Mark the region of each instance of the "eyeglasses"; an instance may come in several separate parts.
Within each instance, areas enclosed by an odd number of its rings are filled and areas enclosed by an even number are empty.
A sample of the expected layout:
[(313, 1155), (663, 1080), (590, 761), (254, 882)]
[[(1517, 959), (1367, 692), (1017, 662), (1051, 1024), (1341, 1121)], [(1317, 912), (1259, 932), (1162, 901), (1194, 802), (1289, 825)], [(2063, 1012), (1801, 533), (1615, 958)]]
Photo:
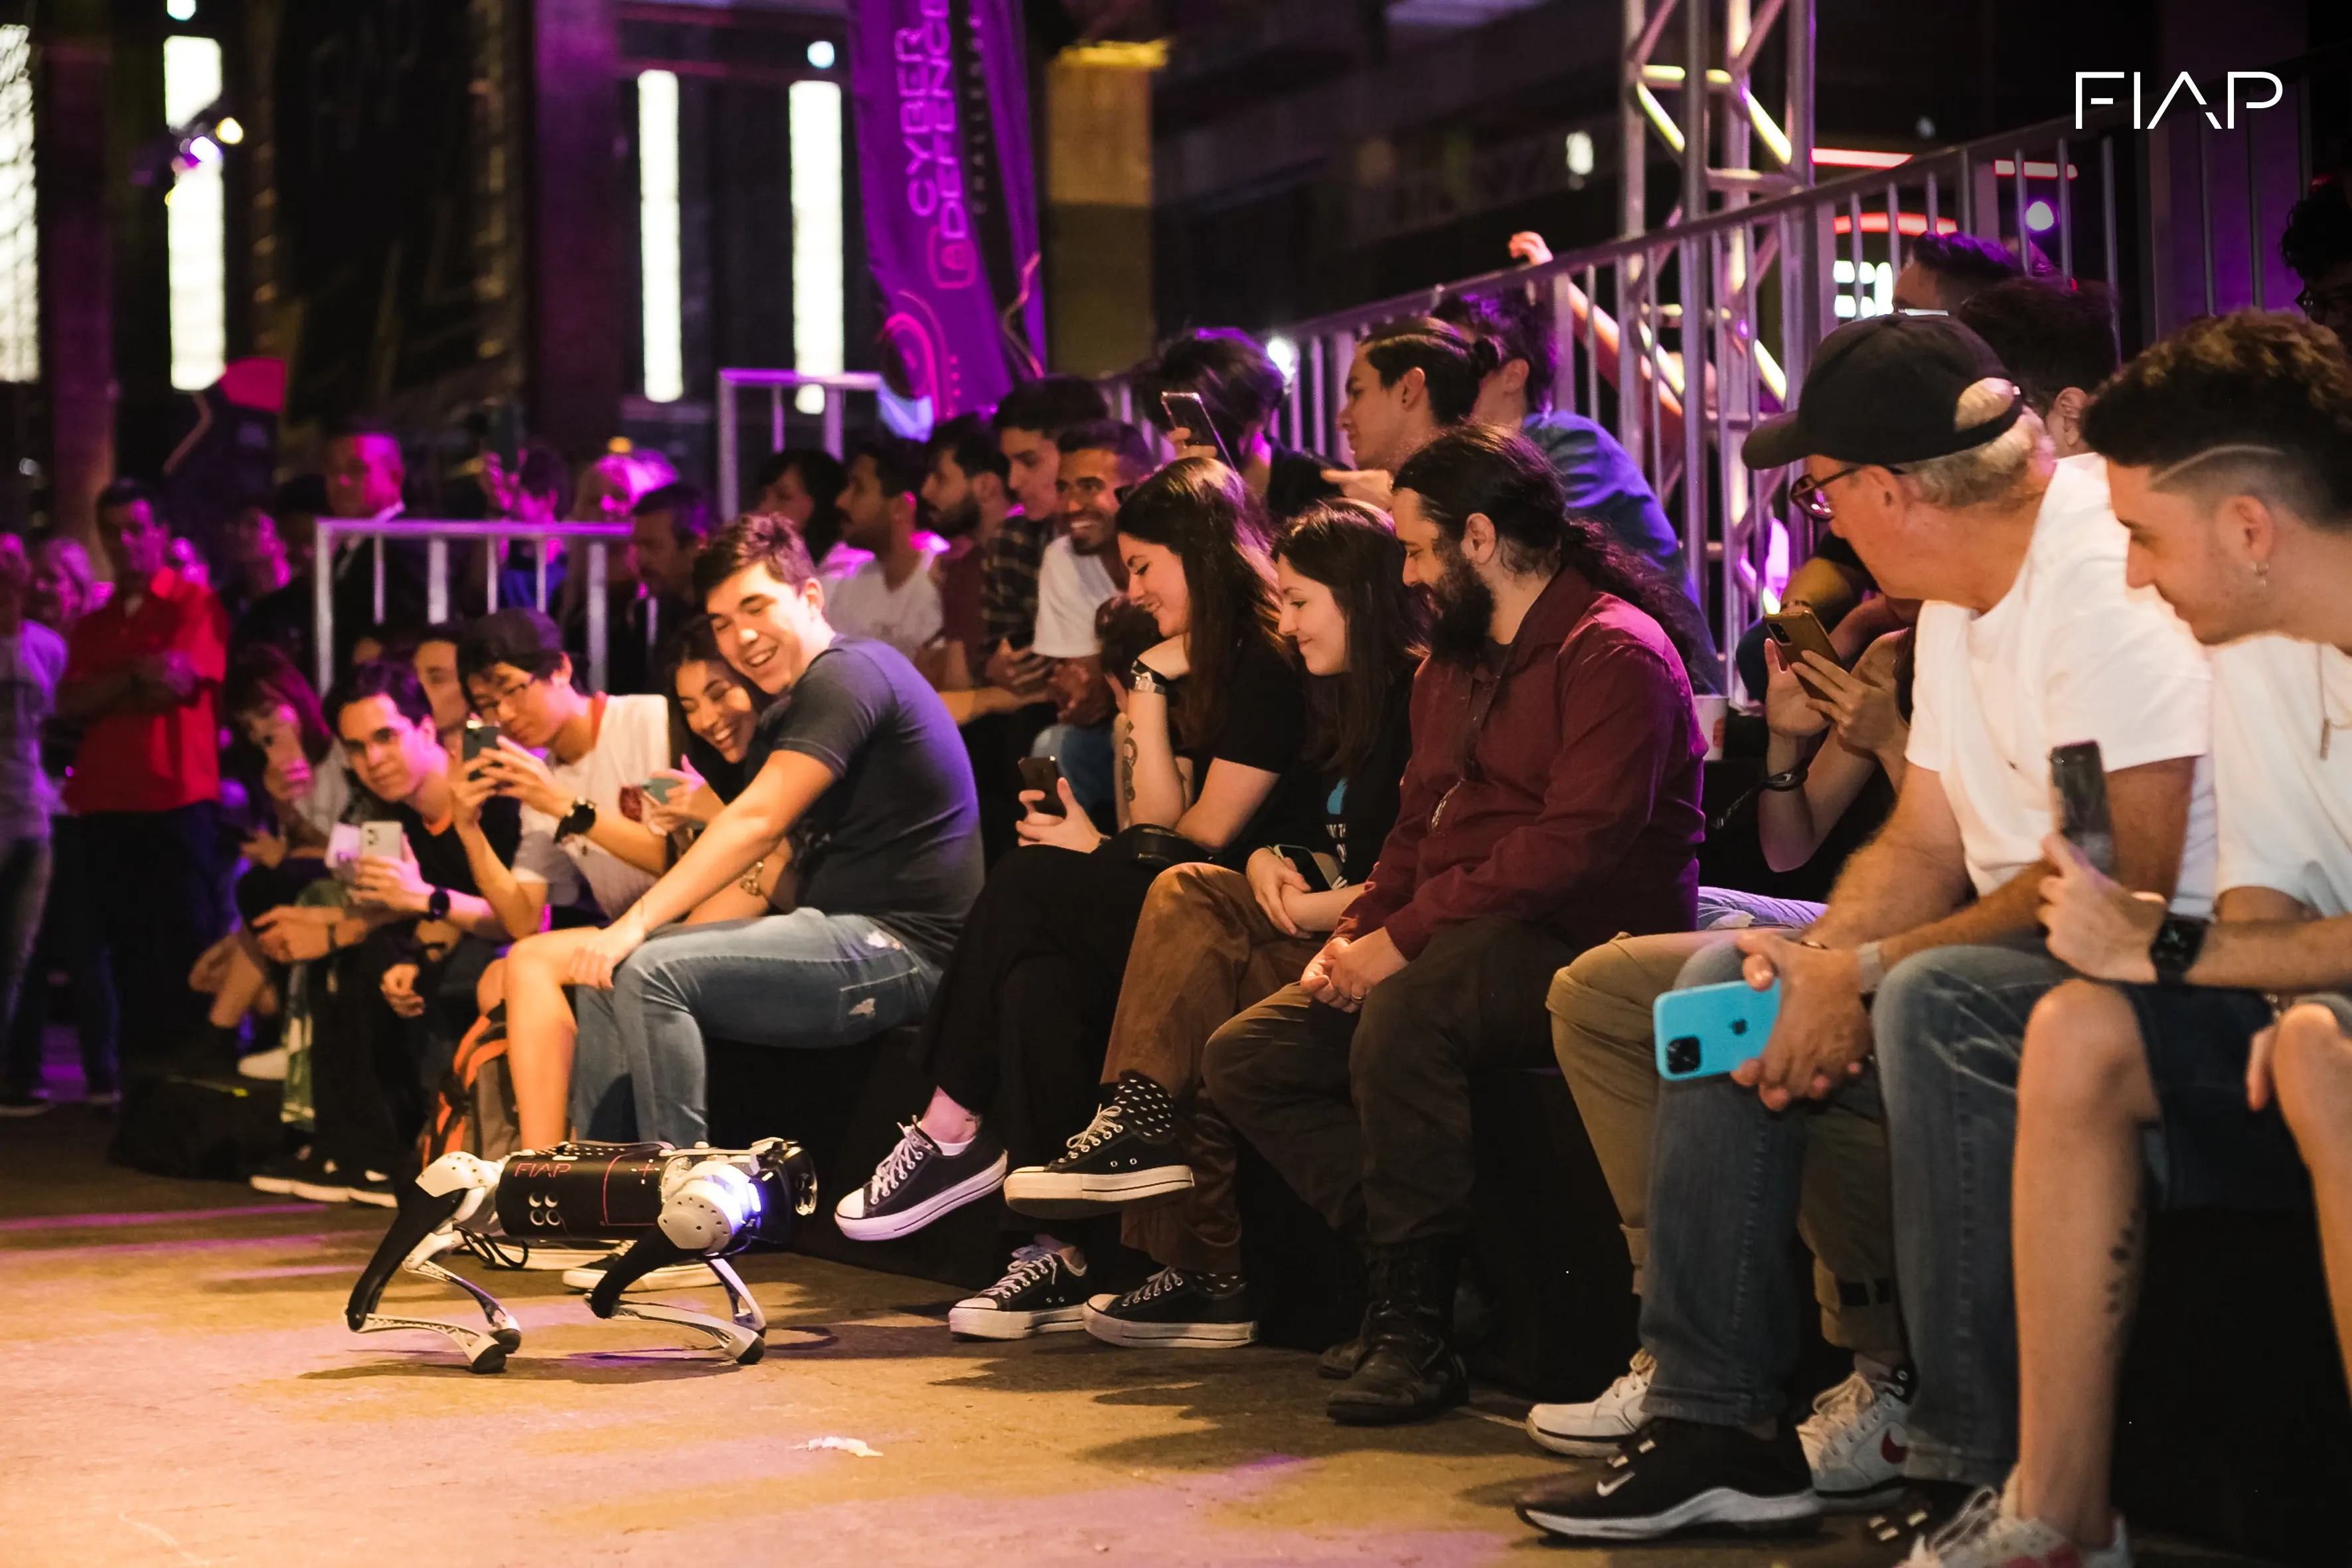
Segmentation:
[(2323, 290), (2305, 288), (2295, 296), (2294, 305), (2309, 318), (2325, 321), (2343, 321), (2352, 317), (2352, 289), (2336, 289)]
[(1822, 492), (1832, 484), (1872, 467), (1882, 467), (1887, 473), (1900, 475), (1906, 471), (1901, 466), (1858, 464), (1839, 471), (1817, 481), (1809, 475), (1801, 476), (1790, 485), (1789, 500), (1791, 504), (1817, 521), (1827, 523), (1833, 520), (1833, 508)]
[(486, 701), (478, 701), (473, 705), (478, 713), (498, 713), (524, 695), (532, 684), (528, 679), (490, 695)]

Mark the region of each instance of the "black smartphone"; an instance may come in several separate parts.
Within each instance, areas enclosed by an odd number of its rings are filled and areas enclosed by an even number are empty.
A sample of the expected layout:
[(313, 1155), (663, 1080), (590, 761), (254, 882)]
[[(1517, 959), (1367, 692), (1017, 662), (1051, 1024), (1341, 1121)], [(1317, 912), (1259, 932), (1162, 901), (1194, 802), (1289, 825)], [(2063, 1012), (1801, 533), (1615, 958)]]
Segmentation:
[(1057, 761), (1049, 757), (1023, 757), (1015, 760), (1024, 790), (1038, 792), (1044, 798), (1033, 810), (1039, 816), (1063, 816), (1058, 787), (1062, 775)]
[(461, 748), (461, 763), (469, 763), (486, 752), (497, 752), (499, 748), (500, 729), (499, 725), (469, 719), (463, 727)]
[(2054, 815), (2059, 833), (2078, 849), (2089, 862), (2105, 875), (2114, 876), (2116, 855), (2101, 750), (2095, 741), (2054, 746), (2049, 756)]
[(1277, 844), (1274, 851), (1291, 865), (1306, 881), (1311, 892), (1319, 893), (1330, 891), (1334, 884), (1332, 877), (1322, 863), (1328, 857), (1318, 855), (1311, 849), (1298, 845)]
[(1202, 398), (1197, 393), (1171, 391), (1161, 394), (1161, 404), (1171, 427), (1171, 434), (1181, 445), (1213, 447), (1228, 468), (1237, 467), (1211, 419)]

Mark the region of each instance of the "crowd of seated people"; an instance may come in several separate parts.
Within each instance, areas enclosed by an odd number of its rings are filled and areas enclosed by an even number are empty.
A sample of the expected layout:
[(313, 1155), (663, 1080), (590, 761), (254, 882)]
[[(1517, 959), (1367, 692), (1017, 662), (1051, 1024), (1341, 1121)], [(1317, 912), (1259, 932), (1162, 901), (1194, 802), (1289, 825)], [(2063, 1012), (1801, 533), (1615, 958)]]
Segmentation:
[[(1363, 1426), (1433, 1419), (1470, 1396), (1458, 1324), (1482, 1148), (1472, 1086), (1496, 1072), (1559, 1069), (1617, 1214), (1639, 1310), (1631, 1364), (1605, 1388), (1528, 1413), (1534, 1445), (1595, 1459), (1530, 1488), (1517, 1511), (1548, 1535), (1605, 1542), (1872, 1512), (1890, 1558), (1948, 1568), (2123, 1568), (2131, 1548), (2111, 1499), (2120, 1372), (2154, 1214), (2207, 1207), (2313, 1217), (2342, 1339), (2352, 1341), (2352, 361), (2336, 337), (2352, 217), (2332, 184), (2298, 207), (2287, 241), (2306, 312), (2202, 318), (2119, 365), (2109, 299), (1958, 238), (1916, 247), (1894, 313), (1843, 325), (1815, 348), (1796, 409), (1746, 433), (1747, 465), (1789, 475), (1786, 522), (1832, 540), (1790, 583), (1780, 636), (1717, 653), (1675, 535), (1636, 466), (1592, 421), (1550, 407), (1551, 332), (1509, 298), (1380, 324), (1360, 339), (1339, 415), (1352, 468), (1276, 441), (1281, 373), (1239, 331), (1182, 333), (1136, 370), (1157, 433), (1112, 418), (1097, 386), (1055, 375), (908, 442), (776, 455), (736, 519), (646, 454), (606, 453), (572, 487), (551, 453), (481, 468), (492, 510), (625, 521), (611, 693), (581, 680), (579, 562), (490, 560), (521, 595), (509, 607), (427, 626), (392, 561), (380, 619), (364, 543), (314, 560), (306, 531), (259, 508), (227, 531), (241, 623), (174, 553), (154, 494), (125, 482), (100, 498), (110, 596), (68, 544), (0, 545), (0, 988), (15, 1003), (0, 1112), (36, 1113), (48, 970), (69, 972), (92, 1095), (166, 1067), (278, 1079), (292, 1137), (254, 1184), (317, 1200), (394, 1204), (458, 1038), (503, 1028), (519, 1144), (711, 1135), (712, 1046), (850, 1053), (911, 1037), (929, 1078), (871, 1174), (831, 1203), (841, 1237), (880, 1243), (957, 1221), (996, 1235), (1002, 1278), (951, 1308), (944, 1332), (998, 1342), (1069, 1331), (1129, 1348), (1246, 1346), (1265, 1309), (1244, 1263), (1243, 1146), (1365, 1266), (1359, 1330), (1319, 1358), (1332, 1421)], [(1707, 984), (1774, 992), (1775, 1018), (1728, 1073), (1662, 1074), (1654, 1005)], [(399, 443), (356, 423), (330, 437), (323, 515), (398, 516)], [(1760, 712), (1759, 781), (1713, 801), (1696, 695), (1730, 683)], [(352, 613), (323, 700), (272, 605), (319, 572)], [(1700, 883), (1711, 835), (1830, 889), (1817, 902)], [(2105, 833), (2062, 836), (2052, 751), (2095, 742)], [(1808, 1253), (1822, 1334), (1853, 1366), (1827, 1390), (1801, 1385)], [(610, 1252), (517, 1246), (496, 1259), (596, 1287)], [(1167, 416), (1160, 391), (1197, 394), (1211, 429)], [(775, 1132), (838, 1136), (773, 1104)]]

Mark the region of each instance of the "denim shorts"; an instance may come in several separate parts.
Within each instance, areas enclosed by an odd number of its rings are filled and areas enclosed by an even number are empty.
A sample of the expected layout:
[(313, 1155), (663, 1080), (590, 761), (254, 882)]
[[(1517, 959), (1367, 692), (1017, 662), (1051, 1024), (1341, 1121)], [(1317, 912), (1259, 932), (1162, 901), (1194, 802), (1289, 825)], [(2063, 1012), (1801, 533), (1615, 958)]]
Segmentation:
[(2161, 1121), (2147, 1136), (2145, 1152), (2159, 1210), (2199, 1208), (2262, 1212), (2303, 1212), (2312, 1205), (2308, 1173), (2275, 1101), (2258, 1114), (2248, 1108), (2245, 1078), (2252, 1037), (2275, 1020), (2268, 998), (2252, 991), (2126, 985), (2118, 988), (2137, 1016)]

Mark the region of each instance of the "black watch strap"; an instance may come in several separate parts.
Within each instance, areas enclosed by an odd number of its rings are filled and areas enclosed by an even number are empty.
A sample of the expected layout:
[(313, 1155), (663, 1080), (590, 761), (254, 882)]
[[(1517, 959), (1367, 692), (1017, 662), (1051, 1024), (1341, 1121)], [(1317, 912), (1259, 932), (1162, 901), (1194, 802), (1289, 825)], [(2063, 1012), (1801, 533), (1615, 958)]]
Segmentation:
[(597, 809), (593, 802), (583, 798), (574, 801), (571, 809), (558, 824), (555, 836), (558, 842), (586, 834), (592, 830), (597, 820)]
[(449, 889), (436, 886), (429, 895), (426, 907), (426, 917), (435, 921), (446, 921), (449, 915), (452, 896)]
[(2188, 984), (2187, 974), (2198, 960), (2210, 922), (2204, 919), (2168, 914), (2149, 946), (2148, 953), (2158, 984), (2175, 988)]

